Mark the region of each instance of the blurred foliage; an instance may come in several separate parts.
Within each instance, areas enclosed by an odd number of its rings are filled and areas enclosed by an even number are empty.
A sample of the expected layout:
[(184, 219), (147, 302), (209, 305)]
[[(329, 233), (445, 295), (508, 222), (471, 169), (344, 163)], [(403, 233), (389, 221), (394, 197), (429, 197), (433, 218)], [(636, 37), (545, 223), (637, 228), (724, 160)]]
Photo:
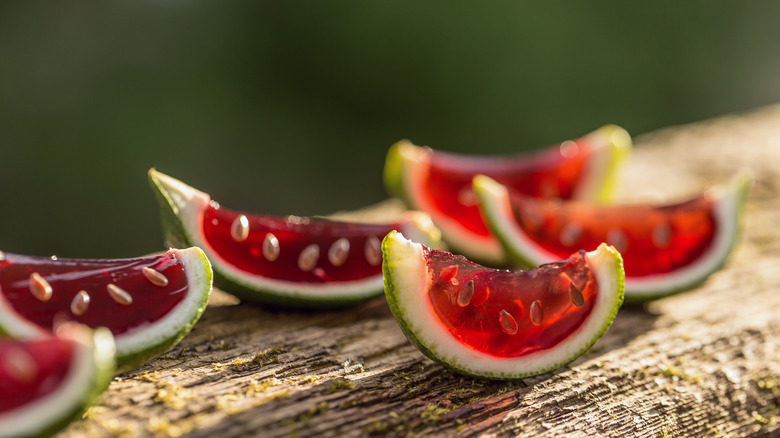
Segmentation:
[(267, 214), (320, 214), (359, 207), (385, 199), (380, 173), (388, 146), (401, 138), (443, 149), (483, 153), (504, 153), (535, 148), (580, 135), (607, 123), (618, 123), (634, 134), (780, 101), (780, 62), (775, 44), (780, 38), (780, 2), (664, 1), (642, 3), (617, 1), (565, 2), (261, 1), (119, 1), (105, 2), (3, 2), (0, 7), (0, 247), (5, 251), (68, 257), (126, 257), (162, 249), (156, 206), (145, 175), (152, 166), (207, 192), (226, 207)]

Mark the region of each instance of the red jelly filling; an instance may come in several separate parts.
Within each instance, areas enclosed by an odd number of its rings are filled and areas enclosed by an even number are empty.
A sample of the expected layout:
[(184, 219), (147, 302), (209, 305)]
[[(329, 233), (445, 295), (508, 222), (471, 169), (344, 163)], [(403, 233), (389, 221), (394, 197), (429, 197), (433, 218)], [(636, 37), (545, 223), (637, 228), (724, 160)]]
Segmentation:
[(0, 407), (0, 412), (5, 412), (19, 407), (41, 398), (53, 392), (61, 383), (70, 370), (74, 344), (68, 341), (52, 339), (23, 343), (7, 340), (0, 340)]
[(539, 245), (556, 256), (562, 257), (580, 248), (594, 248), (604, 241), (616, 247), (624, 259), (626, 276), (637, 277), (673, 271), (687, 265), (696, 260), (711, 247), (716, 229), (713, 200), (705, 196), (681, 204), (659, 207), (634, 205), (612, 206), (596, 206), (576, 202), (558, 203), (533, 199), (514, 193), (511, 200), (516, 221)]
[(598, 285), (585, 259), (585, 252), (581, 251), (562, 261), (543, 265), (529, 271), (511, 271), (486, 268), (471, 262), (462, 257), (436, 250), (426, 249), (427, 265), (432, 281), (429, 294), (435, 312), (451, 333), (463, 343), (479, 351), (498, 357), (516, 357), (553, 347), (570, 335), (580, 327), (592, 310), (596, 297)]
[(426, 184), (428, 201), (444, 214), (457, 220), (465, 227), (476, 234), (483, 236), (491, 236), (481, 217), (472, 188), (472, 178), (478, 174), (483, 174), (521, 193), (537, 197), (571, 198), (575, 188), (583, 176), (586, 163), (592, 153), (586, 140), (580, 139), (570, 147), (564, 157), (558, 147), (549, 148), (536, 153), (498, 158), (457, 155), (436, 151), (431, 154)]
[[(157, 321), (165, 315), (186, 296), (188, 285), (186, 275), (181, 264), (171, 252), (159, 256), (130, 259), (113, 259), (101, 260), (45, 258), (6, 254), (4, 260), (0, 261), (0, 292), (13, 309), (23, 317), (47, 330), (65, 321), (76, 321), (90, 327), (108, 327), (116, 336), (133, 328)], [(36, 272), (52, 288), (49, 299), (41, 300), (31, 288), (31, 275)], [(167, 285), (162, 287), (152, 284), (142, 271), (144, 267), (152, 268), (167, 278)], [(112, 295), (107, 288), (110, 283), (118, 286), (127, 296)], [(77, 297), (82, 290), (87, 295), (87, 299)], [(80, 300), (88, 303), (73, 303)]]
[(213, 201), (205, 210), (202, 224), (205, 240), (220, 257), (228, 263), (245, 272), (267, 278), (298, 282), (320, 283), (338, 281), (355, 281), (381, 274), (381, 251), (379, 244), (387, 233), (398, 228), (398, 224), (358, 224), (292, 216), (280, 217), (257, 215), (248, 215), (222, 208)]

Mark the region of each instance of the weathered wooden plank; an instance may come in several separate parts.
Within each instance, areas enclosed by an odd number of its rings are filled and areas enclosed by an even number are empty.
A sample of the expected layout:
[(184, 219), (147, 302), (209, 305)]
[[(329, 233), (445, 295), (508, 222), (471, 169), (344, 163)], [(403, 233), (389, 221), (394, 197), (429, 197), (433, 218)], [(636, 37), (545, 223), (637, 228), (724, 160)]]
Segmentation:
[[(756, 182), (749, 201), (744, 237), (726, 268), (697, 289), (641, 307), (623, 307), (610, 331), (583, 357), (555, 373), (510, 383), (482, 381), (453, 374), (424, 357), (406, 341), (382, 299), (340, 311), (310, 312), (281, 311), (241, 304), (229, 296), (217, 292), (202, 320), (179, 346), (155, 361), (118, 377), (85, 419), (71, 425), (61, 436), (143, 436), (236, 437), (421, 435), (464, 436), (744, 436), (780, 434), (780, 290), (780, 109), (779, 105), (748, 114), (664, 130), (635, 139), (638, 146), (620, 181), (622, 199), (672, 199), (724, 180), (742, 166), (754, 170)], [(396, 209), (395, 203), (382, 206), (383, 211)]]

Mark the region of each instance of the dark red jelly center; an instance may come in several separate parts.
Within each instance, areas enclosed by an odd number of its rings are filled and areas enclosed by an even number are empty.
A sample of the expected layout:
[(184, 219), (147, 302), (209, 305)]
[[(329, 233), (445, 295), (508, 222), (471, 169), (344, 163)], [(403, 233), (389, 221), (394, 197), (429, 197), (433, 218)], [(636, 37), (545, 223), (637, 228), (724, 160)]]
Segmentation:
[(46, 340), (24, 343), (7, 340), (0, 340), (0, 412), (5, 412), (25, 405), (49, 394), (59, 387), (65, 377), (70, 371), (74, 343), (53, 338)]
[(575, 202), (559, 203), (534, 199), (514, 194), (512, 200), (515, 218), (523, 229), (543, 248), (560, 258), (580, 248), (595, 248), (604, 241), (616, 247), (624, 259), (626, 277), (637, 277), (670, 272), (687, 265), (696, 260), (711, 247), (715, 232), (714, 201), (705, 196), (680, 204), (660, 207), (634, 205), (612, 206), (598, 206)]
[[(381, 274), (381, 252), (378, 245), (388, 232), (399, 228), (399, 224), (359, 224), (293, 216), (277, 217), (258, 215), (249, 215), (222, 208), (213, 202), (205, 209), (202, 226), (205, 239), (215, 252), (226, 262), (245, 272), (267, 278), (297, 282), (318, 283), (360, 280)], [(241, 226), (242, 215), (245, 221)]]
[(592, 152), (589, 143), (584, 139), (579, 139), (564, 157), (558, 146), (553, 147), (531, 154), (501, 157), (483, 157), (459, 155), (436, 151), (431, 156), (425, 189), (428, 196), (428, 201), (444, 214), (456, 220), (468, 229), (478, 235), (489, 236), (490, 232), (481, 217), (472, 188), (472, 178), (478, 174), (483, 174), (522, 193), (536, 197), (551, 197), (567, 199), (572, 197), (575, 188), (582, 178), (586, 163)]
[[(186, 296), (188, 289), (187, 279), (181, 263), (172, 252), (161, 255), (146, 258), (96, 260), (43, 258), (6, 254), (5, 259), (0, 262), (0, 292), (13, 309), (22, 316), (46, 330), (66, 321), (76, 321), (90, 327), (107, 327), (116, 335), (159, 320)], [(51, 297), (44, 301), (36, 297), (30, 287), (32, 273), (37, 273), (51, 286)], [(142, 271), (145, 266), (153, 269), (166, 277), (169, 284), (163, 287), (152, 284)], [(122, 303), (108, 291), (108, 284), (114, 284), (129, 295), (131, 302)], [(88, 295), (88, 304), (73, 304), (82, 290)]]
[(517, 357), (553, 347), (569, 336), (579, 328), (593, 309), (598, 287), (582, 251), (563, 261), (542, 265), (530, 271), (511, 271), (486, 268), (471, 262), (462, 257), (435, 250), (426, 250), (428, 268), (432, 281), (429, 296), (436, 314), (453, 335), (465, 344), (479, 351), (498, 357)]

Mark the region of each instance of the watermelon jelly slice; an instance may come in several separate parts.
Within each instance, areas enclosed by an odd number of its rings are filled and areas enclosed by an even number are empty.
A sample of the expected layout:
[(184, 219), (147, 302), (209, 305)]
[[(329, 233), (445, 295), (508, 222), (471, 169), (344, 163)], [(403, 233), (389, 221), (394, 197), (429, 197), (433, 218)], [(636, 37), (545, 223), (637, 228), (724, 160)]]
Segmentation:
[(579, 139), (567, 141), (536, 152), (504, 156), (472, 155), (455, 154), (416, 146), (407, 141), (398, 142), (389, 149), (385, 165), (384, 176), (386, 188), (392, 194), (404, 199), (408, 206), (428, 213), (452, 249), (470, 258), (491, 265), (500, 265), (506, 262), (501, 246), (492, 235), (481, 217), (472, 188), (472, 178), (478, 174), (484, 174), (522, 193), (536, 197), (573, 198), (601, 202), (610, 200), (615, 175), (631, 146), (631, 138), (624, 129), (609, 124)]
[(74, 324), (67, 324), (59, 328), (57, 335), (41, 339), (21, 341), (0, 337), (0, 437), (50, 437), (76, 418), (108, 387), (114, 372), (114, 342), (108, 329), (93, 330)]
[(0, 252), (0, 333), (23, 339), (46, 336), (63, 323), (74, 321), (93, 328), (106, 327), (113, 333), (116, 343), (117, 359), (123, 370), (136, 366), (172, 347), (189, 331), (205, 310), (211, 290), (212, 274), (209, 262), (199, 247), (180, 250), (172, 249), (163, 254), (133, 259), (69, 259), (53, 257), (34, 257)]
[(565, 260), (543, 265), (528, 271), (509, 271), (484, 267), (447, 252), (431, 249), (405, 239), (400, 233), (390, 233), (383, 242), (385, 289), (390, 308), (408, 339), (430, 358), (458, 372), (478, 377), (496, 379), (516, 379), (551, 371), (570, 362), (587, 350), (610, 326), (623, 300), (623, 270), (620, 254), (605, 243), (592, 252), (578, 251)]
[(151, 169), (149, 176), (161, 208), (161, 215), (165, 240), (169, 245), (188, 244), (202, 247), (214, 265), (216, 286), (243, 299), (256, 302), (289, 306), (319, 307), (345, 305), (366, 300), (382, 293), (381, 240), (390, 230), (401, 230), (418, 240), (429, 244), (438, 241), (439, 233), (426, 214), (418, 212), (405, 212), (395, 223), (379, 224), (356, 223), (295, 216), (280, 217), (243, 213), (222, 208), (205, 193), (195, 189), (171, 177)]
[(511, 257), (518, 265), (529, 266), (554, 260), (579, 248), (587, 248), (604, 241), (616, 247), (624, 258), (626, 278), (626, 300), (641, 301), (688, 289), (703, 281), (723, 265), (735, 242), (739, 227), (740, 217), (751, 179), (747, 173), (740, 173), (730, 184), (708, 191), (702, 195), (674, 205), (625, 205), (601, 206), (575, 201), (557, 201), (534, 199), (509, 190), (504, 186), (485, 176), (474, 177), (474, 188), (488, 223)]

